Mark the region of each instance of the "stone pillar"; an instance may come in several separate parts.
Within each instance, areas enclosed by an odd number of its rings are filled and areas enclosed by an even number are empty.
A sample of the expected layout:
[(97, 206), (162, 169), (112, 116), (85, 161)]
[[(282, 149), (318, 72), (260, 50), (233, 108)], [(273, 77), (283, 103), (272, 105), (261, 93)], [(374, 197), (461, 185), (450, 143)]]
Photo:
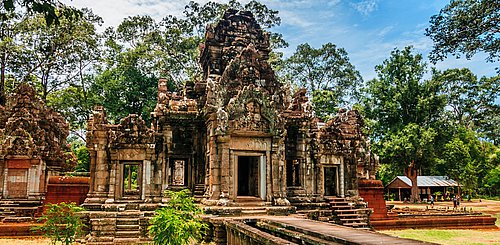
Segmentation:
[(236, 164), (235, 162), (231, 162), (230, 156), (229, 141), (229, 136), (225, 136), (223, 137), (219, 137), (218, 148), (219, 146), (220, 156), (220, 166), (219, 170), (220, 176), (220, 189), (221, 193), (220, 194), (220, 198), (227, 198), (229, 195), (229, 186), (231, 182), (230, 175), (229, 176), (230, 168), (234, 168), (234, 164)]

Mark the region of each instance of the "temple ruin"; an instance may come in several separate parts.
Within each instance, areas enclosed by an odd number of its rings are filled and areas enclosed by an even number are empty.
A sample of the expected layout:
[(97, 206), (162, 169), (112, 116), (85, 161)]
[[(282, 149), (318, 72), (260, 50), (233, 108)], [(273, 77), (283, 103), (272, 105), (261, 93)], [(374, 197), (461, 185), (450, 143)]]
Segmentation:
[[(139, 236), (145, 238), (148, 213), (130, 213), (124, 216), (127, 210), (152, 211), (162, 203), (165, 190), (190, 189), (196, 198), (208, 207), (238, 207), (250, 202), (272, 207), (291, 207), (287, 211), (294, 210), (294, 205), (317, 203), (328, 203), (327, 197), (358, 197), (358, 179), (373, 179), (378, 162), (370, 150), (369, 142), (363, 132), (363, 120), (357, 111), (340, 110), (336, 117), (325, 123), (315, 117), (305, 89), (301, 89), (291, 96), (290, 88), (278, 81), (268, 61), (270, 50), (269, 36), (258, 25), (250, 12), (228, 10), (218, 23), (207, 27), (205, 43), (200, 47), (201, 55), (199, 61), (203, 71), (202, 80), (194, 82), (187, 82), (182, 92), (168, 92), (166, 78), (158, 81), (158, 99), (156, 107), (152, 113), (152, 126), (147, 125), (138, 115), (129, 115), (117, 125), (109, 124), (103, 107), (96, 107), (88, 124), (87, 145), (91, 154), (91, 180), (89, 194), (83, 206), (98, 213), (104, 211), (109, 213), (91, 217), (91, 237), (118, 237)], [(134, 232), (119, 228), (125, 216), (137, 219)]]
[(25, 83), (20, 83), (11, 95), (7, 97), (7, 101), (5, 107), (0, 106), (0, 206), (3, 219), (5, 210), (17, 216), (33, 217), (35, 213), (40, 211), (47, 189), (47, 183), (50, 176), (58, 175), (71, 167), (66, 161), (65, 150), (69, 128), (63, 117), (46, 106), (43, 101), (39, 99), (34, 88)]

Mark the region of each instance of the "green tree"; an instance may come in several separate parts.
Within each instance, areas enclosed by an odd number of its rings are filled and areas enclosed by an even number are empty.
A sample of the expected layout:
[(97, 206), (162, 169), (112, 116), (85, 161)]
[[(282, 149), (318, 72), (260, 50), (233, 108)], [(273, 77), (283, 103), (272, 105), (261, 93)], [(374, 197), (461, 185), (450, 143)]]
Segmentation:
[(439, 162), (437, 167), (443, 169), (440, 171), (444, 173), (448, 176), (455, 180), (469, 192), (474, 191), (478, 189), (478, 177), (484, 176), (487, 172), (483, 171), (490, 168), (485, 167), (485, 159), (482, 150), (482, 144), (479, 140), (474, 131), (462, 127), (454, 135), (443, 147)]
[(442, 72), (434, 70), (432, 79), (443, 85), (442, 93), (446, 96), (447, 103), (446, 110), (446, 119), (456, 125), (460, 125), (483, 134), (483, 136), (492, 141), (498, 143), (500, 141), (499, 130), (497, 126), (500, 121), (500, 106), (495, 103), (495, 99), (499, 98), (500, 90), (500, 76), (492, 77), (491, 78), (483, 77), (479, 79), (467, 68), (461, 69), (450, 69)]
[(65, 18), (77, 19), (81, 16), (81, 12), (76, 9), (68, 7), (59, 1), (55, 0), (3, 0), (0, 5), (0, 19), (4, 19), (9, 18), (8, 16), (10, 12), (15, 12), (18, 5), (24, 8), (28, 14), (39, 14), (43, 15), (47, 25), (58, 24), (60, 23), (60, 19), (64, 17)]
[(430, 27), (426, 29), (426, 35), (430, 37), (434, 42), (433, 50), (430, 55), (431, 60), (436, 61), (445, 59), (449, 53), (459, 58), (462, 54), (469, 58), (479, 51), (483, 51), (489, 54), (488, 59), (491, 62), (498, 61), (500, 57), (500, 38), (498, 34), (500, 30), (500, 2), (497, 0), (453, 0), (442, 9), (439, 14), (432, 16), (430, 22)]
[(315, 109), (316, 115), (326, 119), (334, 115), (339, 107), (343, 107), (353, 103), (359, 96), (359, 89), (363, 82), (360, 74), (350, 62), (346, 51), (342, 48), (337, 48), (335, 44), (330, 43), (324, 44), (321, 48), (315, 49), (306, 43), (298, 46), (294, 54), (284, 61), (283, 69), (280, 71), (285, 80), (289, 80), (298, 87), (306, 88), (312, 96), (312, 101)]
[[(380, 157), (381, 164), (387, 164), (396, 169), (401, 173), (409, 166), (413, 166), (419, 174), (428, 169), (435, 164), (435, 151), (436, 137), (438, 133), (435, 126), (441, 117), (446, 102), (445, 98), (440, 92), (442, 87), (439, 81), (422, 79), (426, 71), (426, 66), (420, 54), (413, 55), (411, 46), (401, 50), (395, 50), (391, 52), (391, 57), (376, 67), (378, 78), (369, 81), (367, 85), (364, 111), (369, 122), (372, 126), (371, 133), (374, 140), (373, 149)], [(416, 183), (416, 175), (412, 181), (412, 201), (419, 200)]]
[[(202, 5), (195, 2), (189, 2), (181, 16), (167, 16), (159, 23), (148, 16), (135, 16), (126, 18), (117, 28), (108, 28), (105, 33), (104, 60), (102, 65), (98, 70), (92, 92), (100, 95), (94, 100), (106, 107), (109, 117), (116, 121), (129, 113), (140, 114), (147, 122), (156, 103), (157, 80), (161, 77), (168, 78), (170, 90), (180, 90), (185, 82), (194, 80), (200, 75), (200, 67), (198, 66), (199, 46), (204, 40), (205, 29), (208, 24), (213, 23), (220, 19), (227, 8), (234, 8), (252, 11), (263, 26), (269, 28), (279, 24), (280, 20), (276, 11), (268, 9), (265, 5), (255, 1), (251, 1), (247, 4), (243, 5), (236, 1), (231, 1), (226, 4), (211, 2)], [(285, 45), (279, 35), (272, 35), (275, 45)]]
[(73, 243), (78, 236), (83, 234), (83, 228), (85, 227), (79, 213), (80, 212), (85, 210), (73, 203), (68, 204), (63, 202), (58, 204), (47, 204), (48, 208), (42, 217), (38, 218), (38, 222), (44, 222), (43, 225), (34, 227), (33, 229), (40, 232), (50, 239), (52, 244), (59, 242), (67, 245)]
[(15, 56), (17, 46), (14, 41), (14, 39), (18, 32), (19, 21), (20, 15), (13, 12), (10, 12), (5, 14), (4, 18), (0, 18), (0, 105), (5, 105), (6, 86), (6, 82), (8, 74), (7, 67), (8, 65)]
[(96, 31), (96, 26), (102, 22), (101, 18), (95, 15), (90, 10), (82, 9), (83, 16), (76, 21), (71, 19), (61, 18), (59, 25), (47, 26), (42, 17), (38, 15), (33, 16), (27, 15), (22, 18), (18, 28), (19, 32), (16, 37), (15, 41), (19, 43), (19, 51), (16, 55), (16, 59), (10, 64), (10, 69), (15, 76), (20, 80), (28, 81), (30, 80), (35, 82), (40, 90), (42, 99), (45, 101), (49, 94), (63, 87), (73, 84), (80, 84), (82, 75), (96, 60), (99, 56), (98, 50), (99, 36)]
[(165, 207), (157, 210), (155, 216), (150, 221), (149, 233), (155, 238), (153, 238), (154, 244), (163, 244), (180, 245), (189, 244), (192, 242), (201, 241), (207, 228), (207, 224), (203, 222), (200, 216), (204, 211), (196, 205), (193, 199), (190, 195), (189, 190), (185, 189), (178, 192), (167, 191), (167, 193), (170, 199)]

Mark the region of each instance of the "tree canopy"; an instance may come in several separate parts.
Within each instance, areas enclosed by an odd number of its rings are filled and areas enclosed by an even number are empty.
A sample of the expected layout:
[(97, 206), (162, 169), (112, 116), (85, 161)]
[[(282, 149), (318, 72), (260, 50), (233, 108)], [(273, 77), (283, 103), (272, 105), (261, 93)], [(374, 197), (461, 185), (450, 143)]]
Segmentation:
[(306, 43), (298, 46), (294, 54), (284, 60), (280, 73), (283, 77), (281, 78), (300, 88), (306, 88), (312, 96), (312, 101), (315, 109), (316, 115), (325, 119), (334, 115), (338, 108), (353, 104), (354, 101), (359, 98), (359, 90), (363, 82), (360, 74), (350, 62), (347, 52), (342, 48), (338, 48), (335, 44), (329, 43), (325, 44), (320, 48), (316, 49)]
[(438, 14), (431, 17), (430, 23), (430, 27), (426, 29), (426, 35), (430, 37), (434, 42), (434, 46), (430, 56), (431, 60), (435, 62), (444, 59), (450, 54), (459, 57), (464, 54), (466, 58), (470, 58), (479, 51), (487, 52), (488, 56), (488, 61), (494, 62), (500, 60), (500, 38), (498, 34), (500, 31), (500, 2), (497, 0), (452, 0), (449, 4), (442, 9)]

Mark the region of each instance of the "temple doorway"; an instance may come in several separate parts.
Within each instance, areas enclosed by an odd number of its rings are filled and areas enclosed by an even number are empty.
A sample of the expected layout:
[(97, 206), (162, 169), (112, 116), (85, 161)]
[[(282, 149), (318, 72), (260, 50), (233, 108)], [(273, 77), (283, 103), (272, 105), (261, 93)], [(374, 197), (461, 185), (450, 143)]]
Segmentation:
[(259, 156), (238, 156), (238, 177), (237, 196), (252, 196), (259, 197)]
[(141, 185), (142, 181), (141, 174), (142, 173), (141, 168), (141, 164), (137, 162), (127, 162), (123, 164), (123, 181), (122, 185), (123, 189), (123, 197), (135, 198), (139, 199), (141, 194)]
[(324, 196), (336, 196), (338, 195), (337, 188), (338, 184), (337, 179), (338, 168), (336, 167), (324, 167)]

